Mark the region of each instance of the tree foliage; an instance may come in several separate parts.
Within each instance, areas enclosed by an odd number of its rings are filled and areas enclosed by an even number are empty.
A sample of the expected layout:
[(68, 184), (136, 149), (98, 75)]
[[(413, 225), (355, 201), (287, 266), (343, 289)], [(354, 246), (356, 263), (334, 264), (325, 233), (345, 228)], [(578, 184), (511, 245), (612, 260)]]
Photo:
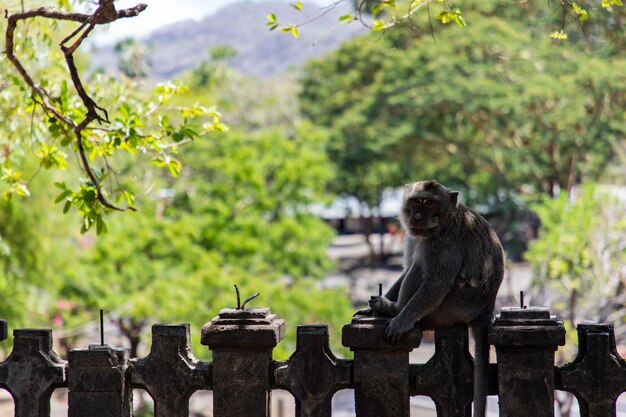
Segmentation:
[[(569, 335), (575, 339), (575, 325), (584, 320), (614, 323), (618, 343), (626, 339), (626, 324), (624, 320), (624, 308), (626, 297), (626, 216), (626, 205), (615, 197), (611, 189), (603, 189), (598, 186), (587, 185), (577, 190), (572, 197), (562, 195), (555, 199), (546, 199), (533, 206), (541, 220), (542, 226), (539, 238), (533, 242), (525, 256), (534, 269), (536, 302), (550, 307), (566, 320)], [(575, 352), (568, 352), (570, 360)]]
[[(80, 251), (77, 264), (60, 277), (59, 294), (70, 300), (82, 300), (80, 308), (94, 313), (104, 306), (111, 310), (119, 325), (127, 328), (126, 336), (142, 331), (150, 319), (161, 321), (190, 321), (197, 330), (221, 308), (235, 305), (233, 284), (238, 283), (244, 296), (259, 291), (263, 296), (252, 302), (269, 306), (293, 325), (321, 321), (330, 322), (335, 332), (339, 332), (338, 323), (349, 318), (350, 304), (341, 291), (320, 289), (313, 278), (323, 276), (331, 266), (325, 251), (334, 234), (332, 230), (308, 211), (311, 202), (323, 199), (324, 185), (329, 177), (328, 162), (323, 152), (324, 137), (309, 126), (303, 126), (296, 137), (288, 137), (275, 130), (255, 134), (229, 133), (210, 141), (199, 141), (185, 158), (189, 162), (179, 179), (173, 182), (165, 178), (153, 179), (157, 191), (151, 197), (157, 199), (150, 213), (136, 213), (114, 219), (111, 232), (99, 238), (91, 249)], [(295, 342), (291, 330), (283, 352), (288, 352)], [(333, 298), (333, 308), (328, 308), (327, 297)]]
[[(107, 327), (113, 323), (129, 341), (134, 355), (149, 323), (187, 321), (193, 324), (195, 351), (200, 355), (207, 350), (198, 346), (199, 328), (223, 307), (235, 305), (233, 286), (237, 282), (245, 296), (257, 291), (263, 293), (260, 301), (291, 322), (287, 342), (282, 345), (283, 357), (294, 348), (296, 323), (330, 322), (335, 334), (350, 315), (350, 303), (339, 289), (323, 289), (316, 280), (333, 267), (325, 251), (334, 231), (309, 212), (310, 203), (326, 200), (326, 184), (332, 172), (324, 152), (326, 136), (319, 130), (290, 118), (289, 125), (260, 130), (267, 122), (254, 123), (254, 129), (228, 133), (216, 109), (191, 102), (229, 101), (217, 87), (232, 81), (226, 62), (233, 51), (217, 48), (208, 71), (211, 82), (192, 92), (178, 82), (163, 83), (151, 88), (134, 73), (114, 78), (87, 71), (87, 55), (75, 54), (75, 68), (86, 84), (77, 83), (67, 71), (67, 57), (56, 45), (77, 26), (47, 18), (51, 12), (40, 9), (30, 17), (9, 10), (11, 16), (19, 15), (14, 53), (29, 74), (25, 79), (6, 63), (0, 69), (0, 160), (5, 198), (0, 207), (0, 286), (13, 301), (0, 307), (0, 315), (11, 320), (11, 325), (53, 326), (66, 350), (79, 338), (91, 334), (100, 308), (107, 312)], [(104, 219), (111, 208), (102, 204), (102, 198), (111, 203), (142, 207), (137, 211)], [(61, 216), (75, 208), (80, 217), (80, 228), (67, 228), (67, 221), (75, 221), (75, 216)], [(87, 123), (80, 122), (91, 110), (98, 114)], [(251, 101), (249, 105), (254, 113), (259, 103)], [(85, 127), (76, 135), (76, 124)], [(193, 148), (181, 146), (193, 140)]]
[(397, 186), (417, 178), (434, 177), (463, 191), (467, 200), (484, 212), (507, 211), (521, 203), (521, 198), (546, 194), (554, 196), (585, 179), (594, 181), (601, 177), (625, 139), (626, 77), (616, 69), (626, 65), (623, 57), (614, 53), (604, 40), (591, 36), (576, 43), (562, 44), (543, 35), (542, 27), (520, 18), (520, 13), (542, 15), (541, 5), (528, 6), (526, 10), (503, 7), (497, 2), (467, 2), (466, 10), (473, 13), (471, 29), (435, 30), (435, 42), (429, 31), (397, 26), (380, 35), (374, 33), (346, 44), (338, 51), (309, 65), (302, 79), (301, 103), (305, 115), (331, 132), (328, 150), (338, 169), (333, 188), (373, 203), (384, 187)]
[[(198, 106), (176, 108), (177, 118), (167, 116), (168, 103), (172, 96), (185, 90), (181, 85), (165, 84), (158, 86), (151, 92), (147, 92), (145, 86), (129, 79), (114, 79), (97, 73), (85, 78), (89, 82), (84, 84), (81, 75), (85, 62), (78, 49), (95, 26), (138, 13), (143, 9), (139, 6), (125, 11), (116, 11), (111, 0), (102, 0), (92, 15), (67, 12), (68, 2), (60, 2), (57, 10), (43, 8), (20, 12), (7, 11), (8, 17), (0, 26), (6, 34), (6, 52), (8, 59), (0, 69), (0, 109), (4, 121), (0, 138), (0, 162), (2, 190), (5, 199), (30, 196), (28, 183), (40, 170), (61, 171), (68, 167), (68, 155), (74, 154), (83, 173), (74, 177), (72, 183), (58, 183), (60, 190), (57, 200), (63, 203), (65, 213), (74, 207), (82, 218), (82, 232), (95, 226), (99, 232), (105, 231), (104, 215), (113, 210), (133, 209), (133, 194), (124, 187), (120, 178), (124, 168), (116, 166), (118, 155), (146, 155), (158, 165), (165, 167), (176, 176), (181, 164), (173, 155), (178, 144), (194, 139), (206, 132), (220, 129), (219, 114), (212, 109)], [(23, 166), (34, 156), (40, 163), (34, 172), (23, 172)]]
[[(544, 36), (560, 41), (569, 39), (569, 32), (576, 38), (581, 34), (588, 35), (592, 33), (603, 36), (610, 40), (618, 51), (624, 44), (623, 38), (624, 30), (623, 25), (625, 14), (622, 0), (584, 0), (578, 1), (565, 0), (558, 2), (545, 2), (541, 4), (520, 3), (500, 4), (499, 9), (504, 18), (516, 19), (522, 15), (530, 22), (540, 21), (539, 27)], [(358, 23), (374, 31), (385, 31), (398, 25), (407, 25), (413, 29), (422, 30), (427, 27), (433, 35), (435, 25), (440, 26), (454, 23), (463, 28), (468, 27), (464, 12), (472, 19), (477, 8), (481, 9), (480, 3), (474, 0), (465, 0), (461, 2), (446, 0), (352, 0), (353, 12), (342, 15), (338, 18), (340, 24)], [(297, 23), (285, 23), (282, 17), (271, 11), (266, 17), (266, 25), (270, 31), (278, 29), (283, 33), (288, 33), (298, 38), (302, 27), (330, 11), (343, 2), (337, 1), (323, 6), (318, 16), (311, 16), (307, 13), (302, 13), (302, 19)], [(299, 1), (290, 4), (293, 9), (302, 12), (305, 2)]]

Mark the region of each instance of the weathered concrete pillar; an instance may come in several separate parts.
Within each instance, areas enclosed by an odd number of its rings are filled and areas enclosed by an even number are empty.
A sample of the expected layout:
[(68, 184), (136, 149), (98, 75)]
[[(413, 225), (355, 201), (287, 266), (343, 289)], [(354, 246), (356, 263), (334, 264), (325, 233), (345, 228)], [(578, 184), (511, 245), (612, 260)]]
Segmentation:
[(329, 340), (328, 327), (324, 325), (302, 325), (297, 327), (297, 345), (296, 350), (287, 361), (274, 361), (274, 370), (275, 386), (290, 391), (295, 399), (296, 410), (295, 417), (330, 417), (332, 413), (332, 397), (338, 390), (352, 387), (352, 361), (348, 360), (337, 359), (329, 347)]
[(582, 323), (577, 325), (579, 346), (578, 354), (574, 361), (560, 369), (561, 382), (562, 388), (575, 394), (579, 403), (581, 417), (595, 417), (616, 416), (616, 401), (624, 390), (626, 378), (626, 362), (617, 351), (615, 340), (613, 324)]
[(270, 308), (255, 308), (238, 310), (231, 307), (220, 311), (218, 316), (202, 327), (201, 344), (208, 345), (213, 354), (213, 396), (215, 417), (270, 417), (270, 403), (271, 393), (270, 378), (272, 350), (285, 335), (285, 321), (270, 313)]
[(464, 323), (453, 326), (439, 329), (435, 331), (435, 355), (425, 364), (410, 364), (411, 381), (414, 382), (412, 395), (428, 395), (435, 404), (438, 417), (471, 417), (471, 406), (473, 398), (474, 370), (473, 359), (469, 352), (468, 328)]
[(15, 401), (15, 417), (47, 417), (50, 413), (50, 397), (55, 388), (61, 386), (65, 380), (65, 364), (52, 349), (52, 332), (48, 329), (16, 329), (13, 331), (14, 339), (13, 350), (7, 359), (0, 364), (0, 386), (8, 389)]
[(90, 345), (88, 349), (77, 349), (70, 351), (68, 377), (69, 399), (68, 417), (127, 417), (132, 415), (132, 388), (127, 373), (129, 365), (129, 349), (113, 348), (106, 345)]
[(132, 381), (135, 386), (145, 389), (154, 400), (154, 411), (155, 417), (189, 417), (189, 398), (198, 389), (211, 389), (211, 367), (209, 363), (198, 361), (192, 354), (190, 344), (190, 331), (189, 324), (184, 324), (153, 324), (152, 329), (152, 341), (151, 350), (148, 356), (144, 358), (131, 360), (132, 372)]
[(410, 417), (410, 402), (409, 352), (421, 344), (421, 331), (416, 330), (403, 336), (397, 344), (391, 344), (385, 340), (384, 333), (389, 319), (377, 317), (357, 316), (351, 322), (343, 327), (342, 340), (343, 345), (350, 348), (354, 353), (354, 378), (356, 415), (360, 417)]
[(504, 308), (490, 328), (488, 341), (496, 347), (499, 391), (500, 417), (526, 417), (531, 414), (535, 417), (554, 417), (555, 366), (554, 359), (556, 348), (565, 344), (565, 330), (562, 321), (558, 320), (544, 307), (529, 307), (524, 309), (516, 308)]

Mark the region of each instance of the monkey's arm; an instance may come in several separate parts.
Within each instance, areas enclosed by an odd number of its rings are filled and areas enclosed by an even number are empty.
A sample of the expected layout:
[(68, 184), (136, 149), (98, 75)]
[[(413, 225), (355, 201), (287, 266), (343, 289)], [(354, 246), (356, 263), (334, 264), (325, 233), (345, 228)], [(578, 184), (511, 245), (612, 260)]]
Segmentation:
[(386, 293), (385, 296), (388, 300), (393, 301), (397, 301), (402, 283), (404, 279), (408, 272), (408, 270), (405, 270), (398, 279)]
[(451, 289), (450, 285), (439, 285), (431, 286), (428, 282), (424, 282), (417, 292), (410, 298), (408, 303), (402, 309), (388, 324), (385, 333), (386, 338), (396, 344), (401, 335), (413, 329), (415, 323), (430, 313), (435, 310)]
[(369, 302), (370, 309), (384, 317), (393, 317), (397, 316), (410, 297), (417, 289), (421, 284), (422, 278), (421, 265), (415, 261), (401, 276), (388, 292), (386, 296), (372, 296)]
[(457, 274), (460, 269), (460, 259), (452, 253), (444, 253), (450, 251), (445, 251), (429, 263), (428, 270), (423, 272), (423, 276), (420, 268), (411, 268), (404, 280), (404, 285), (398, 299), (399, 314), (389, 322), (385, 332), (386, 337), (395, 343), (401, 335), (411, 330), (416, 322), (434, 311), (453, 288)]
[(360, 310), (354, 313), (353, 317), (357, 315), (365, 315), (370, 316), (376, 311), (380, 313), (376, 308), (372, 308), (371, 304), (373, 299), (386, 298), (388, 301), (393, 302), (397, 301), (402, 283), (408, 271), (405, 270), (398, 279), (387, 292), (383, 297), (376, 296), (372, 296), (372, 300), (370, 300), (370, 308)]

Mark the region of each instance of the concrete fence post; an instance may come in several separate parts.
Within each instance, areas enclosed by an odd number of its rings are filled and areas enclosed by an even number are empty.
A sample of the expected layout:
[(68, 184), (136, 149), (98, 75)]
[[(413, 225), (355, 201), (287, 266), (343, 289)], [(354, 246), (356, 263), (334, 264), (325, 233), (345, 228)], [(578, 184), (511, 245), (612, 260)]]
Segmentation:
[(547, 307), (529, 307), (524, 309), (516, 308), (504, 308), (496, 318), (489, 331), (489, 342), (496, 347), (498, 376), (500, 413), (500, 417), (527, 417), (530, 413), (534, 417), (554, 417), (555, 364), (554, 360), (556, 348), (565, 344), (565, 331), (563, 323), (550, 313)]
[(612, 324), (582, 323), (577, 326), (579, 346), (578, 354), (574, 361), (560, 368), (561, 388), (575, 394), (579, 403), (581, 417), (601, 417), (617, 415), (616, 401), (626, 388), (626, 362), (617, 351), (615, 339), (614, 328)]
[(219, 315), (202, 327), (201, 343), (208, 346), (213, 353), (213, 362), (212, 366), (214, 413), (214, 417), (270, 417), (271, 383), (270, 379), (273, 348), (285, 337), (285, 321), (270, 313), (270, 308), (260, 308), (240, 309), (228, 308), (220, 311)]
[(274, 361), (274, 381), (276, 387), (288, 390), (295, 397), (295, 417), (330, 417), (332, 413), (332, 397), (338, 390), (351, 387), (352, 381), (352, 361), (336, 358), (329, 346), (329, 334), (327, 325), (302, 325), (297, 327), (297, 345), (296, 350), (287, 361)]
[(132, 416), (132, 390), (130, 381), (128, 377), (129, 359), (129, 349), (113, 348), (106, 345), (90, 345), (88, 349), (77, 349), (70, 351), (68, 376), (69, 402), (68, 417), (127, 417)]
[(343, 327), (342, 340), (343, 345), (350, 348), (354, 353), (354, 370), (355, 404), (357, 417), (410, 417), (410, 397), (409, 352), (414, 348), (419, 347), (421, 340), (421, 331), (416, 330), (403, 336), (397, 345), (385, 341), (384, 333), (389, 319), (376, 317), (357, 316), (351, 322)]
[(183, 324), (156, 324), (152, 326), (152, 344), (150, 353), (144, 358), (131, 360), (132, 372), (132, 381), (135, 387), (143, 388), (148, 392), (154, 401), (154, 411), (155, 417), (189, 417), (189, 399), (197, 389), (211, 389), (211, 364), (197, 360), (192, 354), (190, 344), (190, 327), (188, 323)]
[[(48, 329), (17, 329), (13, 330), (14, 340), (13, 350), (7, 359), (0, 364), (0, 387), (6, 388), (15, 400), (15, 417), (48, 417), (50, 413), (50, 397), (55, 388), (62, 386), (65, 381), (65, 364), (52, 349), (52, 332)], [(3, 332), (2, 336), (6, 336), (6, 326)]]

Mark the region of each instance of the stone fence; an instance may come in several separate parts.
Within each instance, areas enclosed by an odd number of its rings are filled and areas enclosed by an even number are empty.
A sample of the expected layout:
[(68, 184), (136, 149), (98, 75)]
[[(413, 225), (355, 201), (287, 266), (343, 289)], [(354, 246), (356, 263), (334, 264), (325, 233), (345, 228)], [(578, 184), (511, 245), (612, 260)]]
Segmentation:
[[(421, 344), (421, 332), (407, 334), (396, 346), (385, 342), (383, 337), (386, 320), (378, 318), (358, 318), (343, 327), (342, 343), (354, 352), (354, 360), (337, 359), (329, 348), (327, 327), (323, 325), (298, 326), (296, 350), (287, 361), (272, 360), (272, 350), (284, 336), (285, 323), (266, 308), (226, 309), (203, 327), (201, 340), (212, 352), (212, 362), (197, 361), (190, 351), (189, 324), (157, 324), (152, 327), (152, 349), (145, 358), (130, 358), (126, 349), (97, 345), (70, 351), (67, 363), (52, 351), (51, 330), (15, 329), (13, 352), (0, 365), (0, 387), (10, 392), (15, 402), (15, 415), (19, 417), (47, 417), (50, 413), (50, 397), (55, 388), (68, 387), (68, 417), (123, 417), (132, 415), (132, 388), (145, 389), (154, 400), (154, 410), (157, 417), (188, 417), (190, 396), (197, 390), (213, 390), (214, 417), (265, 417), (270, 415), (270, 397), (273, 389), (287, 389), (295, 398), (296, 416), (331, 416), (331, 398), (340, 389), (353, 388), (357, 417), (409, 417), (409, 396), (427, 395), (435, 402), (438, 417), (471, 416), (473, 362), (468, 350), (468, 335), (465, 325), (440, 330), (435, 333), (435, 355), (426, 364), (409, 364), (409, 352)], [(495, 346), (498, 364), (491, 364), (488, 377), (490, 395), (499, 395), (500, 417), (535, 417), (554, 416), (554, 389), (572, 392), (578, 399), (582, 416), (607, 417), (616, 415), (616, 399), (626, 388), (626, 363), (616, 352), (612, 325), (582, 324), (578, 326), (579, 352), (574, 362), (562, 367), (554, 367), (555, 349), (564, 343), (564, 326), (545, 308), (505, 308), (496, 318), (489, 331), (490, 343)], [(0, 321), (0, 340), (7, 337), (7, 323)]]

